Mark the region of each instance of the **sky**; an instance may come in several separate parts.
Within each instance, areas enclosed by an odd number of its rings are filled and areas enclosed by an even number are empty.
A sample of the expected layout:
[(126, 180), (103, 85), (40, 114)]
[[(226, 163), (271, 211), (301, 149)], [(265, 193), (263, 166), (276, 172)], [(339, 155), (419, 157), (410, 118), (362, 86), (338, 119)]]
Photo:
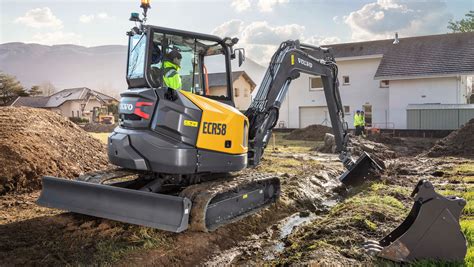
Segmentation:
[[(148, 24), (226, 36), (238, 37), (240, 41), (238, 46), (245, 48), (248, 56), (260, 63), (267, 61), (279, 43), (288, 39), (299, 39), (303, 42), (318, 45), (392, 38), (397, 31), (401, 37), (446, 33), (450, 31), (446, 27), (450, 19), (459, 20), (470, 10), (474, 10), (474, 0), (452, 0), (448, 1), (430, 0), (421, 1), (377, 0), (240, 0), (151, 0), (151, 8), (148, 13)], [(134, 25), (128, 19), (131, 12), (139, 12), (140, 0), (48, 0), (0, 0), (0, 43), (14, 42), (37, 43), (48, 45), (63, 44), (74, 44), (86, 46), (112, 45), (116, 44), (127, 45), (127, 37), (124, 33)]]

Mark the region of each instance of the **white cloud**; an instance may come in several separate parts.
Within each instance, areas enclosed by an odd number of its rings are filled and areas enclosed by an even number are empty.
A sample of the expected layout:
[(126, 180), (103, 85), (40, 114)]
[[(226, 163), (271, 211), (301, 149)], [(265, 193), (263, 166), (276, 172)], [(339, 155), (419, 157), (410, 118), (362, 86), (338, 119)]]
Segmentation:
[(65, 44), (77, 44), (77, 45), (81, 44), (81, 35), (74, 33), (70, 32), (56, 31), (55, 32), (43, 33), (38, 33), (33, 36), (32, 41), (32, 42), (42, 44), (48, 45)]
[(79, 21), (83, 23), (90, 23), (95, 20), (104, 20), (102, 21), (111, 20), (115, 18), (116, 17), (111, 16), (104, 12), (101, 12), (96, 14), (92, 14), (86, 15), (87, 14), (82, 15), (79, 17)]
[(247, 43), (260, 44), (278, 44), (284, 40), (293, 39), (298, 39), (302, 37), (306, 27), (296, 24), (291, 24), (280, 26), (271, 26), (265, 21), (256, 21), (258, 22), (253, 22), (246, 26), (242, 33), (243, 40)]
[(55, 16), (52, 12), (50, 8), (45, 7), (43, 8), (38, 8), (32, 9), (28, 11), (22, 16), (15, 19), (15, 23), (23, 24), (29, 27), (36, 28), (52, 28), (59, 29), (63, 27), (62, 21)]
[(263, 65), (267, 65), (271, 57), (274, 53), (281, 42), (291, 39), (294, 40), (298, 39), (303, 42), (318, 45), (341, 42), (338, 37), (305, 36), (305, 27), (297, 24), (290, 24), (277, 26), (271, 25), (265, 21), (257, 21), (246, 25), (242, 20), (230, 20), (215, 28), (212, 33), (222, 37), (226, 36), (233, 37), (238, 37), (240, 40), (238, 46), (246, 49), (246, 53), (248, 57)]
[(242, 32), (243, 28), (243, 21), (234, 19), (224, 23), (221, 25), (215, 28), (212, 32), (212, 34), (217, 35), (223, 37), (233, 37), (238, 35)]
[(247, 10), (251, 7), (251, 3), (250, 0), (232, 0), (231, 6), (238, 12), (241, 12)]
[(259, 0), (257, 5), (258, 5), (260, 11), (265, 12), (269, 12), (273, 11), (274, 6), (281, 4), (284, 4), (289, 2), (289, 0)]
[(83, 23), (89, 23), (93, 21), (91, 20), (93, 20), (95, 16), (93, 15), (82, 15), (79, 17), (79, 21)]
[(341, 43), (341, 39), (339, 37), (335, 36), (326, 37), (320, 36), (310, 36), (312, 37), (302, 39), (302, 42), (309, 44), (320, 46), (323, 45), (334, 44)]
[(408, 2), (397, 0), (379, 0), (376, 2), (370, 3), (344, 17), (344, 22), (352, 29), (352, 41), (358, 41), (380, 39), (392, 38), (395, 32), (399, 32), (402, 37), (417, 35), (437, 33), (445, 29), (447, 22), (451, 17), (446, 9), (446, 3), (438, 1), (423, 2), (425, 1)]
[(97, 17), (100, 19), (104, 19), (102, 20), (111, 19), (114, 17), (109, 16), (107, 13), (103, 12), (99, 13), (98, 12)]

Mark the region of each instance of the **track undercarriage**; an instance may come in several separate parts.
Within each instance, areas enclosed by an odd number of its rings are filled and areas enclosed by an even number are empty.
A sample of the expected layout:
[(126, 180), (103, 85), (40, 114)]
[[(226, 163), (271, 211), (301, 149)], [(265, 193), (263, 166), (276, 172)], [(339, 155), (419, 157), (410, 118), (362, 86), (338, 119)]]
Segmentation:
[(129, 223), (142, 225), (175, 232), (180, 232), (188, 229), (207, 232), (252, 214), (276, 201), (280, 193), (279, 179), (273, 176), (260, 174), (256, 175), (236, 176), (228, 174), (199, 174), (185, 177), (172, 175), (141, 173), (123, 169), (117, 169), (86, 174), (73, 180), (51, 177), (43, 177), (43, 191), (38, 201), (40, 205)]

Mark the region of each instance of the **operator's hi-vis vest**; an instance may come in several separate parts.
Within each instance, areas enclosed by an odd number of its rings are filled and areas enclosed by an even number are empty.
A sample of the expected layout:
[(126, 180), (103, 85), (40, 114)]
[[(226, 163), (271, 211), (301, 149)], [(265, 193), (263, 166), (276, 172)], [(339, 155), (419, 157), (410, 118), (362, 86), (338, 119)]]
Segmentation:
[(181, 78), (178, 72), (180, 68), (179, 66), (169, 61), (165, 61), (163, 67), (164, 67), (163, 74), (163, 79), (164, 85), (168, 87), (176, 90), (180, 90), (182, 86), (182, 83)]

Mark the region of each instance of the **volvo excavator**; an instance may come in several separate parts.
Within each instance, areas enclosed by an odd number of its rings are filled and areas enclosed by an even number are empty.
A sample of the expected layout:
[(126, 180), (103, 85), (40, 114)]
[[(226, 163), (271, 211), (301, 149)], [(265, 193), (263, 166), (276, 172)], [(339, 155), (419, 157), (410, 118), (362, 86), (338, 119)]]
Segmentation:
[[(353, 186), (362, 183), (374, 172), (383, 169), (365, 152), (357, 161), (353, 160), (347, 148), (349, 137), (338, 87), (338, 69), (331, 49), (306, 44), (291, 40), (282, 43), (273, 56), (258, 90), (248, 109), (243, 114), (234, 107), (231, 61), (237, 59), (240, 67), (245, 58), (244, 49), (235, 48), (238, 38), (221, 38), (216, 36), (149, 25), (145, 24), (149, 1), (142, 1), (143, 18), (133, 12), (130, 19), (138, 24), (127, 33), (129, 40), (126, 76), (129, 90), (121, 94), (119, 110), (119, 124), (108, 138), (108, 155), (110, 162), (121, 168), (86, 174), (74, 180), (52, 177), (43, 177), (43, 189), (38, 201), (39, 205), (175, 232), (181, 232), (187, 229), (202, 231), (212, 231), (221, 226), (241, 219), (277, 201), (280, 193), (280, 183), (277, 176), (257, 173), (248, 175), (238, 174), (241, 170), (259, 165), (279, 116), (279, 109), (290, 87), (291, 82), (303, 73), (321, 77), (338, 153), (347, 171), (339, 178), (344, 185)], [(163, 60), (165, 53), (177, 49), (182, 56), (179, 72), (182, 80), (182, 90), (167, 88), (163, 83)], [(225, 88), (211, 88), (209, 71), (217, 66), (225, 71), (222, 77), (226, 84)]]
[[(189, 228), (197, 230), (208, 231), (253, 213), (277, 200), (280, 193), (279, 177), (265, 174), (237, 175), (236, 172), (259, 165), (279, 116), (278, 112), (292, 81), (304, 73), (321, 77), (327, 102), (338, 151), (344, 164), (348, 170), (341, 178), (342, 183), (349, 185), (355, 184), (368, 177), (370, 170), (381, 168), (366, 154), (355, 162), (347, 151), (348, 133), (344, 123), (342, 105), (338, 90), (337, 67), (330, 49), (303, 44), (298, 41), (284, 41), (273, 56), (259, 89), (250, 106), (243, 114), (234, 107), (231, 61), (236, 59), (240, 66), (245, 59), (244, 49), (233, 47), (239, 42), (237, 38), (227, 38), (149, 25), (145, 24), (147, 7), (142, 20), (137, 13), (132, 13), (131, 20), (140, 23), (127, 33), (129, 40), (127, 70), (128, 91), (122, 93), (119, 108), (119, 125), (108, 138), (108, 155), (110, 162), (121, 168), (86, 174), (74, 180), (51, 177), (43, 177), (43, 191), (38, 201), (40, 205), (176, 232), (180, 232)], [(182, 81), (182, 90), (175, 90), (164, 86), (162, 77), (164, 55), (173, 50), (179, 51), (182, 57), (179, 73)], [(210, 87), (209, 72), (216, 68), (225, 70), (223, 78), (227, 87), (219, 90)]]

